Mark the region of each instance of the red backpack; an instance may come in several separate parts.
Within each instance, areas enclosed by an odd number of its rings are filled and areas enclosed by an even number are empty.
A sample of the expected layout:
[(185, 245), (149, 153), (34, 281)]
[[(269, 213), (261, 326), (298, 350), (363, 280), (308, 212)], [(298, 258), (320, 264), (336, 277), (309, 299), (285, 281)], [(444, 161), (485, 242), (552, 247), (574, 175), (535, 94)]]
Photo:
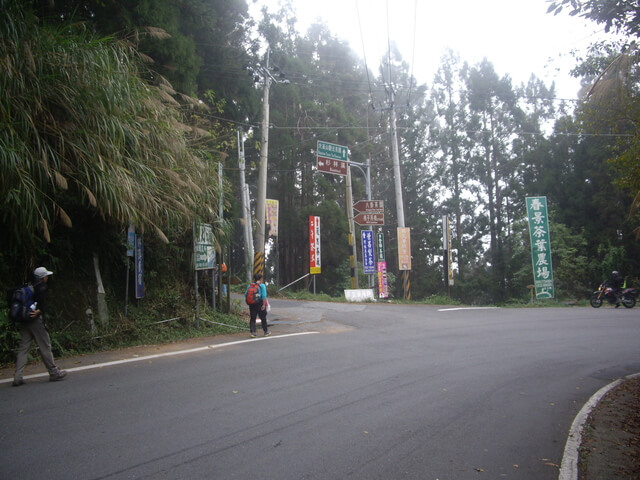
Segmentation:
[(245, 298), (247, 305), (254, 305), (260, 302), (259, 283), (251, 283), (247, 289), (246, 298)]

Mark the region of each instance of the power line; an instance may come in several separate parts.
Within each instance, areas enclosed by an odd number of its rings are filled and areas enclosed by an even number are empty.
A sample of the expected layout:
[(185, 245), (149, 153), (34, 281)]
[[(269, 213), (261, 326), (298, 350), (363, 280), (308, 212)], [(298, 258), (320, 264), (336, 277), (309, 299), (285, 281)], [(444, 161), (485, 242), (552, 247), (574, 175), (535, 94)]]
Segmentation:
[(362, 27), (360, 15), (358, 6), (358, 2), (359, 1), (355, 0), (357, 16), (358, 20), (359, 27), (362, 46), (363, 52), (363, 56), (365, 68), (369, 90), (369, 101), (373, 106), (373, 96), (371, 87), (371, 83), (369, 75), (369, 71), (366, 58), (366, 52), (363, 33), (362, 31)]
[(416, 33), (417, 25), (417, 0), (415, 0), (414, 7), (414, 23), (413, 40), (412, 53), (411, 68), (409, 80), (410, 84), (409, 85), (409, 90), (407, 102), (409, 105), (411, 101), (411, 97), (413, 82), (413, 72), (415, 60)]
[(389, 88), (393, 88), (392, 86), (391, 71), (391, 44), (390, 37), (389, 14), (389, 7), (388, 0), (386, 0), (386, 11), (387, 33), (388, 54), (389, 74)]

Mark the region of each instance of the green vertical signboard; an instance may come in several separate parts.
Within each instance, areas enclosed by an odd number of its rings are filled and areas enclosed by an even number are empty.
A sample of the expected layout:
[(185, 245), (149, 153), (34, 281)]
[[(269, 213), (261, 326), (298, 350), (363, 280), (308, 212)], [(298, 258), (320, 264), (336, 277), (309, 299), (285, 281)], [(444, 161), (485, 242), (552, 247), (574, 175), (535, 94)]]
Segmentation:
[(382, 232), (377, 232), (376, 237), (376, 243), (377, 257), (378, 261), (385, 261), (385, 253), (384, 240), (384, 236)]
[(531, 244), (533, 272), (536, 297), (540, 299), (554, 298), (554, 288), (549, 230), (548, 215), (546, 197), (527, 197), (526, 202)]

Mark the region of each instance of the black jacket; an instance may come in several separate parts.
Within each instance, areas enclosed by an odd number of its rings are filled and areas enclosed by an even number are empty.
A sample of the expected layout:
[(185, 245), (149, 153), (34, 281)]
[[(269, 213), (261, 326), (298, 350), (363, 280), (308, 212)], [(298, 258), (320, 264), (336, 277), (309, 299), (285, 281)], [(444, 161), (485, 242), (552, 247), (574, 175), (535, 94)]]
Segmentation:
[(38, 283), (34, 284), (34, 300), (37, 304), (36, 309), (40, 310), (42, 316), (44, 316), (46, 305), (46, 301), (48, 286), (46, 282), (41, 281)]

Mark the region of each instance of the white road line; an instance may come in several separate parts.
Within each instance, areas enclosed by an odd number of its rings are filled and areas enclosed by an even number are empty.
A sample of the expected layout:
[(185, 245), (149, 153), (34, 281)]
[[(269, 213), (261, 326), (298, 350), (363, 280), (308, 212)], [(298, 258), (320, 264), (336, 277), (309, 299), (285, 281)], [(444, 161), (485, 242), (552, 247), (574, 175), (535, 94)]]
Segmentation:
[[(603, 397), (611, 390), (623, 382), (624, 379), (619, 379), (602, 388), (594, 394), (578, 413), (571, 426), (566, 444), (559, 474), (558, 480), (577, 480), (578, 476), (578, 469), (579, 451), (582, 441), (582, 433), (589, 415)], [(625, 379), (630, 379), (640, 376), (640, 374), (626, 376)]]
[(439, 309), (437, 310), (442, 312), (446, 311), (469, 310), (482, 310), (493, 309), (497, 309), (500, 307), (454, 307), (452, 308), (447, 308)]
[[(247, 343), (253, 343), (257, 341), (268, 340), (273, 340), (302, 335), (314, 334), (319, 332), (312, 331), (310, 332), (304, 332), (265, 337), (254, 338), (219, 344), (211, 345), (184, 350), (168, 352), (144, 356), (136, 357), (89, 365), (64, 369), (68, 372), (75, 372), (92, 369), (109, 367), (133, 362), (146, 361), (154, 359), (197, 352), (202, 351), (215, 349), (237, 345)], [(49, 376), (47, 372), (25, 376), (24, 380)], [(0, 384), (5, 383), (12, 382), (14, 379), (2, 379)]]

